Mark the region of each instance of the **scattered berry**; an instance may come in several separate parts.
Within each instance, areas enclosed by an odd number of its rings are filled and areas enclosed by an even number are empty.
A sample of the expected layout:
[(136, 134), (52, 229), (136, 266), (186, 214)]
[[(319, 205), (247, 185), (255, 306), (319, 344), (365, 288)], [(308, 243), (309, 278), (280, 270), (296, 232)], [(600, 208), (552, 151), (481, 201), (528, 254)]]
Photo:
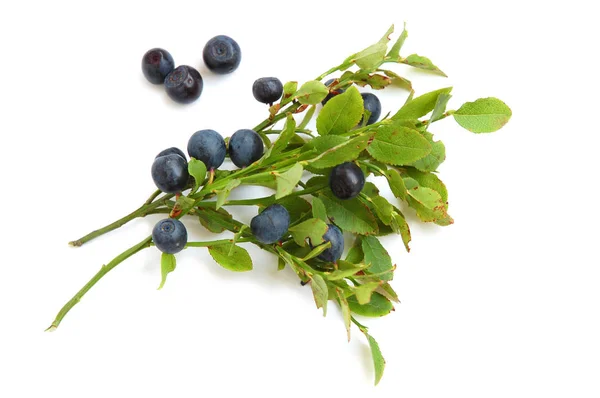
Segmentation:
[(331, 247), (324, 250), (318, 257), (320, 259), (327, 262), (336, 262), (341, 256), (343, 252), (344, 248), (344, 239), (342, 231), (336, 226), (332, 224), (328, 224), (328, 229), (323, 236), (324, 240), (324, 243), (331, 242)]
[(202, 92), (203, 86), (203, 80), (199, 72), (192, 67), (185, 65), (181, 65), (172, 71), (164, 80), (166, 91), (170, 98), (179, 103), (186, 104), (193, 102), (199, 98)]
[[(369, 111), (371, 113), (369, 118), (366, 125), (370, 125), (374, 123), (379, 119), (381, 112), (381, 105), (380, 101), (377, 96), (371, 93), (362, 93), (361, 95), (363, 99), (364, 109)], [(360, 123), (362, 125), (362, 118)]]
[(265, 78), (260, 78), (255, 81), (252, 89), (254, 98), (258, 101), (262, 103), (268, 104), (272, 104), (278, 100), (282, 96), (283, 92), (283, 85), (281, 81), (277, 78), (273, 77), (263, 77)]
[(180, 220), (169, 218), (168, 219), (164, 219), (158, 222), (153, 229), (152, 236), (153, 241), (157, 248), (164, 253), (173, 254), (177, 253), (184, 249), (187, 242), (187, 231), (185, 226)]
[(184, 160), (188, 161), (186, 159), (186, 156), (183, 151), (182, 152), (179, 148), (173, 147), (171, 147), (160, 152), (156, 157), (156, 158), (167, 155), (171, 154), (175, 154), (181, 156)]
[(185, 189), (189, 179), (188, 167), (186, 160), (177, 154), (172, 153), (166, 155), (160, 156), (155, 159), (152, 165), (151, 172), (155, 185), (162, 191), (168, 193), (178, 193)]
[[(335, 96), (345, 92), (345, 90), (340, 88), (341, 89), (337, 89), (334, 91), (330, 91), (330, 93), (321, 101), (322, 105), (325, 105), (329, 100)], [(324, 85), (329, 87), (334, 81), (336, 79), (330, 79), (323, 84), (326, 84)]]
[(242, 129), (235, 132), (231, 137), (229, 141), (229, 155), (232, 162), (238, 167), (243, 168), (248, 166), (262, 157), (264, 149), (262, 140), (259, 135), (255, 131), (247, 129)]
[(335, 196), (340, 199), (350, 199), (356, 197), (362, 189), (365, 183), (365, 178), (361, 169), (355, 164), (351, 162), (346, 162), (332, 168), (329, 180), (330, 187), (334, 195)]
[(258, 215), (252, 218), (250, 226), (252, 232), (257, 240), (265, 244), (270, 244), (278, 241), (287, 233), (290, 221), (290, 217), (286, 208), (278, 204), (273, 204), (268, 207)]
[(160, 48), (154, 48), (145, 53), (142, 60), (142, 70), (144, 75), (148, 81), (154, 84), (163, 84), (167, 75), (173, 71), (174, 67), (174, 62), (173, 58), (169, 52)]
[(240, 63), (241, 59), (241, 51), (239, 46), (236, 41), (229, 37), (224, 35), (219, 35), (209, 40), (206, 44), (203, 51), (203, 58), (206, 65), (212, 72), (219, 74), (227, 74), (236, 70)]
[(224, 139), (220, 134), (213, 130), (208, 129), (198, 131), (191, 136), (189, 140), (187, 149), (189, 156), (202, 161), (209, 170), (218, 168), (224, 161), (226, 153), (226, 147)]

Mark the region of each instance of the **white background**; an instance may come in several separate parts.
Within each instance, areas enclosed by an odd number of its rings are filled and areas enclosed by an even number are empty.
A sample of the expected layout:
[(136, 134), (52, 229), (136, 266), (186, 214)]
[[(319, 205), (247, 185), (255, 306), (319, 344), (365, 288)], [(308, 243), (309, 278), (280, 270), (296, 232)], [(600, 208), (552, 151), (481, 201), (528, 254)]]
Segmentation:
[[(3, 227), (0, 296), (0, 397), (193, 397), (256, 396), (507, 397), (600, 397), (598, 214), (598, 105), (597, 18), (588, 1), (419, 1), (243, 2), (74, 2), (58, 1), (4, 2), (0, 13), (1, 73), (0, 119)], [(417, 94), (453, 84), (452, 109), (478, 97), (497, 96), (511, 106), (515, 116), (501, 132), (489, 135), (471, 135), (449, 119), (438, 123), (433, 130), (446, 144), (448, 159), (439, 170), (450, 191), (450, 212), (457, 222), (446, 228), (412, 222), (412, 253), (405, 253), (397, 236), (382, 239), (398, 266), (393, 285), (403, 301), (389, 317), (365, 320), (388, 361), (381, 385), (372, 387), (372, 367), (366, 342), (356, 328), (348, 344), (340, 315), (333, 304), (326, 319), (315, 308), (309, 287), (301, 288), (290, 269), (277, 273), (275, 258), (252, 249), (255, 271), (236, 275), (217, 266), (203, 249), (191, 249), (178, 255), (178, 267), (160, 292), (159, 252), (151, 248), (122, 264), (97, 285), (67, 317), (56, 333), (43, 333), (60, 307), (96, 272), (100, 265), (149, 234), (156, 218), (142, 219), (76, 250), (66, 243), (135, 209), (154, 189), (149, 170), (155, 153), (171, 145), (185, 148), (188, 137), (198, 129), (213, 128), (227, 136), (240, 128), (251, 128), (264, 118), (267, 110), (252, 98), (251, 85), (255, 78), (274, 75), (283, 80), (308, 80), (378, 39), (393, 22), (397, 37), (405, 20), (410, 34), (404, 52), (428, 56), (450, 76), (449, 80), (397, 67), (393, 69), (414, 80)], [(158, 46), (168, 49), (178, 63), (198, 67), (206, 84), (201, 99), (188, 107), (175, 104), (142, 77), (139, 61), (146, 50)], [(238, 40), (244, 56), (240, 67), (232, 76), (214, 76), (203, 67), (201, 52), (206, 41), (216, 34), (227, 34)], [(385, 114), (400, 107), (407, 93), (393, 89), (379, 93)], [(213, 239), (190, 219), (187, 224), (193, 239)], [(255, 208), (235, 213), (247, 223)], [(263, 191), (245, 190), (235, 196), (263, 195)]]

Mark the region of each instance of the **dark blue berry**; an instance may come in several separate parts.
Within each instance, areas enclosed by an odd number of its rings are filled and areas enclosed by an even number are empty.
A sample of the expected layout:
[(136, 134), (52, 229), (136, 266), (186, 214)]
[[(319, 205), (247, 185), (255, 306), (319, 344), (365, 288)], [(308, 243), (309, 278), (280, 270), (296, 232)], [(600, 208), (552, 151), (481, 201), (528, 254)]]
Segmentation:
[(180, 220), (168, 218), (169, 219), (164, 219), (158, 222), (153, 229), (152, 236), (153, 241), (157, 248), (164, 253), (173, 254), (177, 253), (184, 249), (187, 242), (187, 231), (184, 224)]
[(287, 233), (290, 221), (290, 217), (286, 208), (278, 204), (274, 204), (269, 206), (263, 211), (252, 219), (250, 224), (251, 230), (256, 239), (262, 243), (269, 244), (277, 242)]
[(179, 155), (173, 153), (155, 158), (151, 170), (152, 177), (157, 187), (162, 191), (168, 193), (179, 193), (186, 187), (189, 177), (188, 168), (186, 160)]
[(282, 96), (283, 92), (283, 85), (281, 81), (277, 78), (273, 77), (265, 77), (256, 80), (253, 85), (252, 89), (254, 98), (258, 101), (262, 103), (269, 104), (276, 102)]
[[(379, 118), (381, 114), (381, 105), (380, 101), (377, 96), (371, 93), (362, 93), (361, 95), (363, 99), (364, 109), (369, 111), (371, 113), (369, 118), (366, 125), (370, 125), (376, 122)], [(360, 123), (362, 125), (362, 118)]]
[(218, 133), (216, 131), (207, 129), (198, 131), (191, 136), (189, 140), (187, 149), (189, 156), (202, 161), (209, 170), (218, 168), (224, 161), (226, 153), (226, 146), (223, 137)]
[(183, 151), (182, 152), (179, 148), (173, 147), (161, 151), (156, 157), (158, 157), (156, 158), (163, 156), (171, 154), (175, 154), (180, 156), (185, 160), (186, 160), (186, 156)]
[(248, 166), (262, 157), (264, 149), (262, 140), (258, 134), (255, 131), (247, 129), (242, 129), (235, 132), (231, 137), (229, 141), (229, 155), (232, 162), (238, 167), (242, 168)]
[(142, 70), (144, 75), (148, 81), (154, 84), (163, 84), (166, 77), (174, 68), (174, 60), (169, 52), (160, 48), (154, 48), (145, 53), (142, 60)]
[(230, 37), (223, 35), (218, 36), (214, 37), (207, 42), (203, 50), (203, 58), (206, 65), (212, 72), (219, 74), (227, 74), (236, 70), (240, 63), (241, 59), (241, 51), (239, 45)]
[(327, 262), (336, 262), (341, 256), (343, 252), (344, 248), (344, 240), (342, 231), (336, 226), (332, 224), (328, 224), (328, 229), (324, 235), (323, 234), (324, 243), (331, 242), (331, 247), (324, 250), (318, 257), (320, 259)]
[[(345, 90), (340, 88), (341, 89), (337, 89), (334, 91), (330, 91), (330, 93), (321, 101), (322, 105), (325, 105), (329, 100), (335, 96), (345, 92)], [(330, 79), (323, 84), (326, 84), (324, 85), (329, 87), (334, 81), (336, 79)]]
[(199, 98), (203, 89), (203, 80), (199, 72), (191, 66), (181, 65), (172, 71), (166, 78), (164, 82), (168, 96), (176, 102), (186, 104), (193, 102)]
[(356, 197), (362, 189), (365, 183), (365, 178), (361, 169), (355, 164), (351, 162), (346, 162), (334, 167), (331, 172), (329, 180), (330, 187), (334, 195), (335, 196), (340, 199), (350, 199)]

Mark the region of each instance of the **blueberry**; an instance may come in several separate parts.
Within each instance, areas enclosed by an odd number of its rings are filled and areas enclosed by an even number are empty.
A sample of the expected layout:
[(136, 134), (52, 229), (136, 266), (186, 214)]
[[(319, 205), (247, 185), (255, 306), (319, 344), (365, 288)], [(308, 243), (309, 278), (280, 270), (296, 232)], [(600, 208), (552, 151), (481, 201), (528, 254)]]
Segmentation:
[[(376, 95), (369, 93), (362, 93), (361, 95), (363, 99), (364, 109), (369, 111), (371, 114), (367, 122), (367, 125), (370, 125), (374, 123), (379, 119), (381, 112), (381, 105), (380, 101)], [(362, 125), (362, 118), (360, 123)]]
[(179, 148), (173, 147), (171, 147), (160, 152), (156, 157), (156, 158), (167, 155), (171, 154), (175, 154), (181, 156), (184, 160), (188, 161), (186, 159), (186, 156), (183, 151), (182, 152)]
[(159, 250), (165, 253), (174, 254), (183, 250), (187, 242), (187, 231), (185, 226), (180, 220), (168, 218), (169, 219), (164, 219), (158, 222), (153, 229), (152, 234), (152, 238), (154, 243)]
[[(339, 88), (341, 89), (337, 89), (334, 91), (329, 93), (322, 101), (322, 105), (325, 105), (329, 100), (335, 96), (345, 92), (345, 89), (343, 89)], [(326, 87), (333, 83), (335, 79), (330, 79), (324, 83)]]
[(169, 52), (160, 48), (154, 48), (145, 53), (142, 60), (142, 70), (144, 75), (148, 81), (154, 84), (163, 84), (166, 77), (174, 68), (174, 62), (173, 58)]
[(280, 240), (287, 232), (290, 221), (290, 217), (286, 208), (278, 204), (274, 204), (269, 206), (263, 211), (252, 219), (250, 224), (251, 230), (256, 239), (261, 242), (267, 244), (274, 243)]
[(155, 158), (151, 170), (153, 180), (157, 187), (162, 191), (168, 193), (179, 193), (186, 187), (189, 177), (188, 168), (186, 160), (179, 155), (171, 153), (166, 155)]
[(336, 226), (332, 224), (328, 224), (328, 228), (326, 232), (323, 236), (324, 240), (324, 243), (331, 242), (331, 247), (324, 250), (318, 257), (320, 259), (327, 262), (336, 262), (341, 256), (343, 252), (344, 248), (344, 240), (342, 231)]
[(185, 65), (181, 65), (172, 71), (165, 79), (165, 85), (166, 91), (169, 97), (176, 102), (186, 104), (193, 102), (199, 98), (202, 92), (203, 86), (203, 80), (199, 72), (192, 67)]
[(340, 199), (350, 199), (356, 197), (362, 189), (365, 183), (365, 178), (361, 169), (355, 164), (351, 162), (346, 162), (334, 167), (331, 172), (329, 180), (330, 187), (334, 195), (335, 196)]
[(227, 74), (236, 70), (240, 63), (241, 59), (241, 51), (239, 45), (230, 37), (223, 35), (218, 36), (214, 37), (207, 42), (203, 50), (203, 58), (206, 65), (212, 72), (219, 74)]
[(192, 135), (189, 140), (187, 149), (189, 156), (202, 161), (209, 170), (218, 168), (224, 162), (226, 151), (226, 147), (224, 139), (220, 134), (213, 130), (200, 130)]
[(242, 168), (248, 166), (262, 157), (264, 149), (262, 140), (258, 134), (255, 131), (247, 129), (242, 129), (235, 132), (231, 137), (229, 141), (229, 155), (232, 162), (238, 167)]
[(276, 102), (282, 96), (283, 92), (283, 85), (281, 81), (277, 78), (273, 77), (265, 77), (256, 80), (253, 85), (252, 89), (254, 98), (258, 101), (262, 103), (269, 104)]

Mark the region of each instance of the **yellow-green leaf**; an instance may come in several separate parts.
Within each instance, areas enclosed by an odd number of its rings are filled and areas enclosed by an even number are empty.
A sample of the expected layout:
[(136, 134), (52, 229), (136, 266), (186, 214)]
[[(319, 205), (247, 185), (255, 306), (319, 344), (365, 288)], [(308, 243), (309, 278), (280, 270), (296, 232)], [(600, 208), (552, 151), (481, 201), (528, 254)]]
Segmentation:
[(303, 171), (303, 167), (300, 163), (296, 163), (293, 167), (286, 171), (280, 174), (276, 174), (277, 188), (276, 195), (276, 199), (279, 199), (290, 194), (296, 186), (300, 180), (302, 176)]
[(176, 267), (176, 257), (172, 254), (166, 253), (162, 253), (161, 258), (161, 282), (158, 288), (159, 290), (162, 289), (166, 281), (167, 277), (169, 273), (174, 271)]
[(473, 102), (468, 102), (464, 104), (454, 113), (454, 117), (458, 124), (464, 128), (474, 133), (484, 133), (495, 132), (504, 126), (510, 119), (512, 115), (511, 109), (503, 102), (496, 98), (491, 97), (479, 99)]
[(364, 110), (362, 97), (356, 88), (352, 86), (345, 92), (334, 97), (329, 100), (318, 115), (316, 124), (319, 135), (335, 135), (345, 133), (356, 126), (361, 119)]
[(233, 244), (220, 244), (222, 245), (209, 246), (208, 249), (211, 256), (216, 262), (224, 268), (236, 272), (252, 271), (253, 266), (251, 258), (248, 252), (241, 247)]
[(405, 165), (410, 164), (428, 155), (432, 149), (431, 144), (418, 131), (402, 126), (390, 125), (378, 129), (373, 140), (367, 148), (368, 152), (377, 160), (388, 164), (397, 165)]

